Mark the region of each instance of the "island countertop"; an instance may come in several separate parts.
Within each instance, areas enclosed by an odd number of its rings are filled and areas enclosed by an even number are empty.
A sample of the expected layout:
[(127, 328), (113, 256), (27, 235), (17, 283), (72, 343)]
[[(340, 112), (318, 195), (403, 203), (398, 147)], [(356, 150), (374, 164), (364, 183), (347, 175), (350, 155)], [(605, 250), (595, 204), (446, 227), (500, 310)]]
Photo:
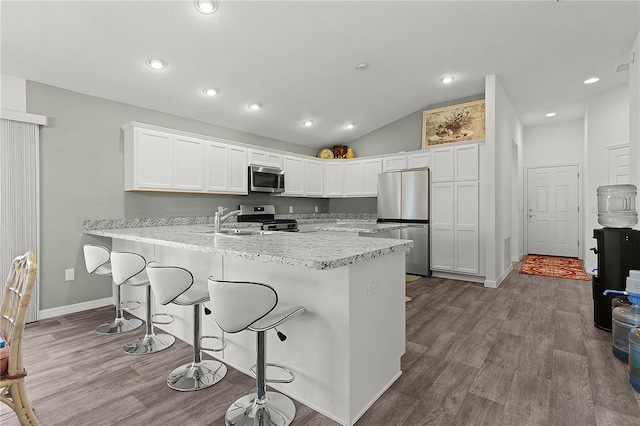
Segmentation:
[(344, 238), (332, 235), (279, 232), (266, 235), (243, 236), (215, 235), (211, 233), (212, 227), (206, 224), (157, 226), (105, 229), (84, 229), (87, 234), (159, 245), (208, 253), (215, 253), (228, 256), (318, 270), (334, 269), (410, 248), (414, 243), (410, 240), (403, 240), (383, 238)]
[(378, 223), (372, 222), (350, 221), (339, 221), (334, 223), (325, 223), (314, 228), (318, 231), (328, 231), (347, 232), (368, 233), (373, 234), (385, 231), (389, 231), (403, 229), (409, 227), (405, 224), (397, 223)]

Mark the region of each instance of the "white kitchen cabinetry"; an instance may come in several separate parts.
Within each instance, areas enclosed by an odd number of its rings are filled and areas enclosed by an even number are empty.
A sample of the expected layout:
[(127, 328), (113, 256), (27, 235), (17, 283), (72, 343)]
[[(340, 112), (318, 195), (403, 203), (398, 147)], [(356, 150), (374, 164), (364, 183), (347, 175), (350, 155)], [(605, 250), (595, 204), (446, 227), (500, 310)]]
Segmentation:
[(203, 168), (202, 153), (203, 155), (203, 140), (180, 136), (175, 136), (173, 142), (173, 168), (172, 189), (176, 190), (195, 191), (202, 191), (204, 187)]
[(248, 165), (259, 165), (277, 168), (282, 170), (283, 166), (283, 155), (272, 152), (260, 150), (252, 149), (248, 149)]
[(324, 166), (322, 160), (309, 160), (305, 160), (305, 196), (312, 196), (322, 197), (324, 194), (323, 188), (324, 178)]
[(327, 160), (324, 164), (324, 197), (339, 197), (343, 195), (343, 162), (339, 160)]
[(378, 174), (382, 173), (382, 163), (381, 159), (369, 159), (367, 160), (363, 160), (363, 171), (364, 173), (363, 190), (362, 194), (366, 196), (377, 196), (377, 182)]
[(480, 216), (479, 143), (461, 145), (432, 149), (431, 186), (431, 270), (476, 275), (482, 274), (480, 259)]
[(420, 168), (426, 168), (431, 166), (431, 155), (430, 150), (424, 150), (414, 153), (407, 154), (407, 165), (409, 169)]
[(402, 170), (407, 169), (407, 156), (403, 154), (404, 155), (399, 155), (395, 156), (385, 157), (382, 159), (383, 163), (383, 172), (398, 170)]
[(304, 168), (305, 162), (304, 158), (289, 156), (284, 156), (283, 161), (283, 168), (285, 176), (285, 191), (282, 195), (289, 196), (303, 196), (305, 188), (305, 172)]
[(248, 194), (247, 182), (248, 178), (248, 172), (245, 148), (231, 145), (225, 143), (208, 141), (205, 147), (206, 174), (207, 178), (206, 191), (216, 193), (243, 194)]
[(343, 174), (344, 178), (343, 183), (343, 196), (361, 196), (363, 191), (363, 180), (364, 178), (363, 165), (362, 161), (350, 161), (343, 164)]

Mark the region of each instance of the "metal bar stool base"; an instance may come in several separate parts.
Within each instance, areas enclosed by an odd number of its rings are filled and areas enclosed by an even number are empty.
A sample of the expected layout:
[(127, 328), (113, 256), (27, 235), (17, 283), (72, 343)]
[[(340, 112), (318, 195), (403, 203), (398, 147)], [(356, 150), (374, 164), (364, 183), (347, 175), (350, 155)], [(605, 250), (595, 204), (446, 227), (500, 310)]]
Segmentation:
[(175, 342), (175, 337), (168, 334), (148, 334), (143, 337), (126, 343), (124, 347), (124, 353), (132, 355), (142, 355), (156, 353), (168, 348)]
[(133, 330), (141, 326), (143, 322), (139, 319), (135, 318), (130, 319), (122, 318), (116, 318), (114, 321), (100, 325), (96, 330), (96, 333), (101, 335), (116, 334), (128, 332)]
[(226, 412), (225, 421), (226, 426), (287, 426), (293, 421), (296, 411), (295, 406), (292, 400), (286, 396), (280, 393), (267, 391), (264, 400), (258, 400), (255, 393), (249, 394), (235, 401)]
[(211, 360), (204, 360), (197, 363), (192, 362), (181, 366), (173, 370), (169, 375), (167, 379), (167, 385), (171, 388), (178, 391), (194, 391), (207, 388), (219, 382), (227, 374), (227, 368), (222, 362)]

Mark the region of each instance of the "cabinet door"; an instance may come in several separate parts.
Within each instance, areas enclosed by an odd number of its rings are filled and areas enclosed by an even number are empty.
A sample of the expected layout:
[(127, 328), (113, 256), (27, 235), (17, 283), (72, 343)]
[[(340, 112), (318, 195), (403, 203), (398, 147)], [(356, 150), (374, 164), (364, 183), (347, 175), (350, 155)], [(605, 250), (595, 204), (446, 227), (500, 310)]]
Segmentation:
[(469, 145), (456, 146), (454, 152), (455, 175), (454, 178), (456, 181), (469, 180), (479, 180), (479, 165), (478, 144), (471, 144)]
[(206, 146), (207, 180), (206, 190), (212, 192), (226, 192), (229, 185), (228, 179), (227, 154), (227, 147), (226, 145), (213, 142), (208, 142)]
[(328, 197), (337, 197), (343, 195), (343, 163), (337, 160), (329, 160), (324, 163), (324, 195)]
[(446, 182), (454, 180), (454, 162), (453, 147), (445, 147), (443, 148), (437, 148), (431, 149), (431, 156), (432, 160), (431, 171), (431, 182)]
[(363, 178), (364, 174), (362, 161), (351, 161), (343, 164), (343, 174), (344, 178), (343, 183), (343, 196), (361, 196), (363, 192)]
[(285, 178), (285, 190), (284, 195), (295, 195), (300, 196), (304, 195), (304, 161), (302, 158), (285, 156), (283, 161)]
[(248, 164), (255, 165), (260, 165), (272, 167), (282, 169), (283, 165), (283, 160), (282, 155), (272, 152), (259, 150), (249, 149), (248, 152)]
[(318, 160), (305, 160), (305, 195), (310, 196), (323, 196), (324, 170), (323, 162)]
[(431, 199), (432, 203), (430, 225), (431, 223), (431, 267), (433, 270), (452, 271), (454, 268), (454, 187), (452, 182), (446, 183), (433, 183), (431, 186)]
[(204, 188), (204, 177), (203, 170), (204, 166), (203, 155), (203, 140), (186, 137), (176, 136), (173, 143), (173, 179), (172, 189), (178, 190), (195, 191), (202, 191)]
[(373, 196), (377, 196), (377, 184), (378, 174), (382, 173), (382, 163), (381, 159), (375, 159), (371, 160), (363, 160), (364, 172), (363, 195)]
[(479, 212), (478, 208), (479, 198), (479, 186), (477, 181), (471, 181), (467, 182), (455, 182), (455, 219), (454, 223), (455, 235), (455, 262), (454, 269), (458, 272), (478, 274), (479, 270)]
[(231, 145), (227, 147), (227, 158), (228, 180), (227, 192), (231, 193), (248, 194), (248, 169), (246, 157), (246, 149), (242, 147), (232, 146)]
[(408, 168), (412, 169), (413, 168), (426, 168), (431, 166), (431, 154), (429, 150), (427, 150), (418, 153), (414, 153), (407, 155)]
[(173, 182), (172, 177), (173, 166), (172, 162), (173, 148), (173, 136), (166, 133), (144, 129), (136, 129), (134, 160), (135, 174), (135, 189), (160, 189), (171, 190)]
[(383, 172), (397, 170), (402, 170), (407, 168), (407, 155), (398, 155), (400, 156), (387, 157), (383, 158)]

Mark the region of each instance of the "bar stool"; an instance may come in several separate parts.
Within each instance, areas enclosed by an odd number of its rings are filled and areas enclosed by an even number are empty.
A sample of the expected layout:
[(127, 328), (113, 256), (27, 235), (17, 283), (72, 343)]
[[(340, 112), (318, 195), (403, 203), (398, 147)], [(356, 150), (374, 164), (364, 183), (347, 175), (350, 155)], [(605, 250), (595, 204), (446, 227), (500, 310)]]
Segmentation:
[[(184, 268), (172, 266), (163, 266), (155, 262), (150, 262), (147, 266), (147, 273), (156, 299), (162, 306), (171, 303), (182, 306), (193, 306), (193, 361), (174, 369), (167, 378), (167, 384), (170, 388), (180, 391), (192, 391), (204, 389), (217, 383), (227, 374), (227, 367), (221, 362), (214, 360), (201, 360), (201, 349), (216, 351), (221, 351), (225, 348), (224, 340), (216, 336), (201, 336), (200, 329), (201, 325), (200, 316), (201, 306), (210, 299), (207, 283), (199, 280), (195, 280), (191, 272)], [(201, 341), (204, 337), (222, 341), (222, 347), (214, 349), (201, 347)], [(205, 313), (210, 313), (209, 309), (205, 309)]]
[[(256, 378), (256, 393), (246, 395), (237, 400), (228, 408), (225, 418), (225, 425), (287, 426), (294, 420), (296, 410), (293, 401), (283, 394), (266, 390), (266, 383), (289, 383), (296, 379), (292, 371), (285, 367), (277, 364), (265, 363), (266, 347), (265, 332), (280, 325), (294, 317), (306, 311), (302, 306), (278, 304), (278, 293), (269, 285), (251, 282), (229, 281), (216, 280), (210, 277), (208, 283), (210, 296), (214, 318), (222, 330), (229, 333), (235, 333), (245, 330), (255, 331), (257, 335), (257, 364), (250, 369)], [(292, 377), (288, 379), (276, 380), (266, 378), (266, 366), (281, 368)], [(278, 331), (278, 336), (282, 341), (287, 337)]]
[[(112, 251), (111, 257), (113, 280), (118, 285), (127, 284), (133, 286), (145, 286), (146, 290), (146, 332), (144, 337), (129, 342), (125, 344), (124, 349), (125, 353), (133, 355), (141, 355), (155, 353), (163, 350), (171, 346), (175, 341), (175, 337), (168, 334), (155, 334), (153, 327), (153, 316), (151, 314), (151, 288), (146, 271), (146, 261), (143, 256), (136, 253)], [(170, 317), (171, 321), (163, 322), (156, 321), (155, 324), (169, 324), (173, 319), (172, 315), (164, 314), (155, 314)]]
[[(105, 247), (97, 245), (87, 244), (83, 246), (85, 265), (88, 273), (105, 276), (112, 276), (112, 269), (110, 261), (110, 251)], [(100, 325), (96, 330), (96, 334), (113, 334), (122, 333), (134, 330), (142, 325), (142, 321), (136, 318), (126, 319), (123, 315), (123, 310), (132, 310), (123, 307), (123, 303), (121, 300), (121, 289), (119, 285), (116, 286), (116, 317), (112, 322)], [(138, 302), (126, 302), (129, 304), (134, 303), (138, 305), (131, 309), (137, 308), (141, 304)]]

